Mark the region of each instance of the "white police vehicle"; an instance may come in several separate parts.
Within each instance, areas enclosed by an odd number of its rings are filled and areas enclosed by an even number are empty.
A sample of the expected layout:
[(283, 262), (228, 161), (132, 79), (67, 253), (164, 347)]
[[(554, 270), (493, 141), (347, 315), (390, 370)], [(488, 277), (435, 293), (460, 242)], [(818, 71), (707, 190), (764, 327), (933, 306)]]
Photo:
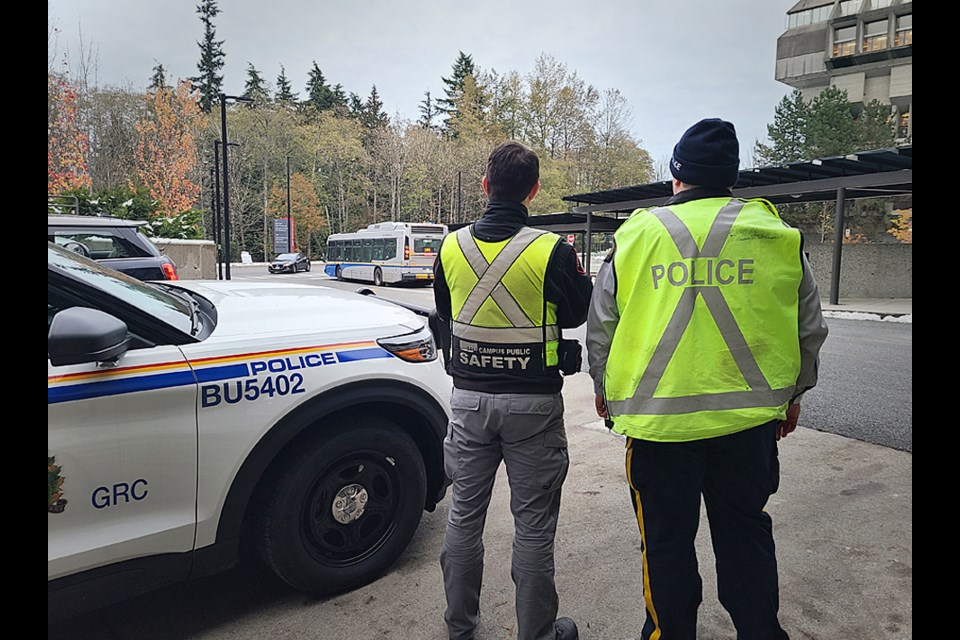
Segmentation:
[(310, 594), (329, 595), (365, 585), (384, 573), (407, 547), (425, 510), (432, 511), (448, 486), (441, 461), (450, 387), (425, 317), (391, 302), (320, 286), (229, 281), (140, 281), (48, 242), (48, 612), (79, 613), (162, 586), (228, 569), (239, 561), (241, 549), (253, 548), (285, 583)]

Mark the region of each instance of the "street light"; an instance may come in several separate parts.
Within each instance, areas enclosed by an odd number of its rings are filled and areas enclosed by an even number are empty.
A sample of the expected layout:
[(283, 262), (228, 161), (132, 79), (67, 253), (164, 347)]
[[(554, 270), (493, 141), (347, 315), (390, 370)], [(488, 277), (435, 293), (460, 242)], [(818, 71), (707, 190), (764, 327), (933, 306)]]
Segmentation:
[[(214, 220), (214, 238), (216, 250), (217, 273), (219, 281), (224, 279), (222, 254), (221, 247), (223, 232), (223, 227), (221, 221), (221, 216), (222, 208), (220, 194), (220, 171), (219, 150), (221, 145), (221, 141), (215, 139), (214, 144), (216, 174), (215, 189)], [(236, 143), (228, 143), (228, 146), (240, 146)]]
[(230, 267), (230, 234), (229, 199), (228, 164), (228, 150), (229, 144), (227, 135), (226, 116), (226, 100), (233, 100), (237, 102), (252, 103), (252, 99), (245, 96), (230, 96), (220, 93), (221, 119), (221, 143), (223, 147), (223, 198), (224, 220), (224, 238), (226, 269), (225, 279), (231, 280)]
[(290, 180), (290, 156), (286, 155), (286, 195), (287, 215), (288, 249), (291, 254), (293, 251), (293, 228), (291, 214)]

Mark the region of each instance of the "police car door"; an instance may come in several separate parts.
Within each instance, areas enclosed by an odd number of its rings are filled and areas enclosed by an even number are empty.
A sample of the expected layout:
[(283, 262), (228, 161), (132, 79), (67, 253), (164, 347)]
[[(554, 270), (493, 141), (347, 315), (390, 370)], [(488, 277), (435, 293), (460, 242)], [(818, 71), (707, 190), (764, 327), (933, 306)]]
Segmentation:
[[(182, 351), (174, 344), (128, 350), (114, 364), (96, 363), (55, 366), (48, 360), (48, 580), (104, 565), (161, 553), (176, 554), (193, 550), (197, 473), (196, 404), (197, 384)], [(186, 553), (175, 573), (185, 572), (190, 554)]]

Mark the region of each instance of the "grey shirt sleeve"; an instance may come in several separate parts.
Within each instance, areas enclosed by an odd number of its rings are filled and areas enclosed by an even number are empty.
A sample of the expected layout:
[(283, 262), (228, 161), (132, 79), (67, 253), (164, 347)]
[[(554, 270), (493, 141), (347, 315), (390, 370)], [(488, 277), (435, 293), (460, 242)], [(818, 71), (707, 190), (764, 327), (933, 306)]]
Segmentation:
[(816, 386), (818, 379), (819, 357), (820, 350), (828, 334), (828, 328), (822, 311), (819, 290), (812, 271), (805, 254), (801, 252), (803, 274), (799, 289), (798, 312), (798, 327), (801, 363), (795, 390), (792, 397), (796, 400), (806, 391)]
[(616, 298), (616, 276), (612, 258), (607, 258), (599, 268), (595, 281), (586, 322), (586, 334), (585, 338), (590, 375), (593, 381), (595, 393), (602, 396), (604, 373), (612, 341), (620, 316)]

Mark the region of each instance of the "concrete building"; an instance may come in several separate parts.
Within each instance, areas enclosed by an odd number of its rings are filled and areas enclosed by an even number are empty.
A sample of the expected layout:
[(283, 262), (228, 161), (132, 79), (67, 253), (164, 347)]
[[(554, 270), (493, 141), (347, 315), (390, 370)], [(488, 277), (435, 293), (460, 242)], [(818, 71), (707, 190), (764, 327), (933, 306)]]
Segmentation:
[(799, 0), (787, 13), (786, 31), (777, 39), (775, 80), (800, 90), (805, 100), (811, 99), (831, 85), (846, 91), (849, 101), (859, 108), (875, 99), (884, 104), (892, 104), (897, 122), (897, 144), (912, 144), (912, 0)]

